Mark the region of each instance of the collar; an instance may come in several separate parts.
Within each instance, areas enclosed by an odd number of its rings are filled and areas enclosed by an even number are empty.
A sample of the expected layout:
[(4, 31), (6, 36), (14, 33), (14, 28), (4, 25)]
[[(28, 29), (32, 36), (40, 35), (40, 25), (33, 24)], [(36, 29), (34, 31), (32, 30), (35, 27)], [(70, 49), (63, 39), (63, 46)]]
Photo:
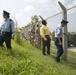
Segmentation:
[(9, 19), (5, 20), (3, 21), (8, 21), (10, 19), (8, 18)]

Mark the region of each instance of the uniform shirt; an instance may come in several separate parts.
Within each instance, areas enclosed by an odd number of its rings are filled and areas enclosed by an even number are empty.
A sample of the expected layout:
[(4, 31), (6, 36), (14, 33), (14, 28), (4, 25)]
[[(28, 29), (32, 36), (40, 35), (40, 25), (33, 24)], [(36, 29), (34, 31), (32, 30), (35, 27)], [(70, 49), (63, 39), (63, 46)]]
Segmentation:
[(0, 36), (1, 34), (1, 26), (0, 28)]
[(55, 35), (56, 39), (58, 34), (59, 35), (61, 39), (62, 37), (63, 39), (62, 27), (62, 25), (58, 25), (58, 26), (55, 31)]
[[(11, 20), (9, 19), (6, 20), (5, 19), (1, 27), (1, 32), (8, 32), (12, 31), (12, 35), (15, 35), (15, 24), (13, 20), (9, 21)], [(11, 26), (10, 27), (10, 25), (11, 25)]]
[(36, 34), (40, 34), (40, 28), (38, 27), (36, 27)]
[(44, 25), (42, 25), (42, 27), (40, 29), (40, 33), (41, 37), (45, 40), (47, 40), (45, 36), (46, 35), (50, 35), (51, 33), (48, 27)]

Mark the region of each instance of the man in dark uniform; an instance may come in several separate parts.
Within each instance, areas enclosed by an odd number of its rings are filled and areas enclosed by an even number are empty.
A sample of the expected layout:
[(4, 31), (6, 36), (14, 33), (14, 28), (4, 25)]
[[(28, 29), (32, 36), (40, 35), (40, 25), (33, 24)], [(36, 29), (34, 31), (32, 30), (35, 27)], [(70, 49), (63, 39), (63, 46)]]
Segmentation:
[(3, 10), (3, 18), (5, 19), (1, 27), (1, 32), (0, 45), (1, 47), (3, 44), (3, 42), (5, 42), (8, 49), (12, 49), (11, 44), (11, 38), (14, 39), (15, 33), (15, 25), (13, 20), (9, 19), (10, 15), (10, 13), (6, 12), (8, 11)]
[(56, 61), (59, 62), (60, 62), (60, 58), (63, 53), (62, 40), (63, 37), (62, 28), (63, 27), (66, 25), (67, 25), (68, 21), (62, 20), (60, 26), (59, 24), (55, 31), (55, 44), (57, 48), (58, 51), (57, 52)]
[(50, 41), (51, 43), (50, 35), (52, 34), (47, 26), (47, 22), (44, 20), (42, 20), (42, 25), (40, 29), (40, 34), (42, 38), (43, 46), (42, 51), (43, 55), (46, 55), (45, 51), (45, 47), (47, 47), (47, 54), (51, 55), (50, 54)]

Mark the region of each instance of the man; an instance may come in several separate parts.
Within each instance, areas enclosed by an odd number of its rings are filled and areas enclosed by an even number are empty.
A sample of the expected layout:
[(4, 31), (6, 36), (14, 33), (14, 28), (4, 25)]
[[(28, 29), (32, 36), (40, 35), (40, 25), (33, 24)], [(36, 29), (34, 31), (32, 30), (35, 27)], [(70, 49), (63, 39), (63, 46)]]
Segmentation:
[(37, 24), (36, 28), (35, 32), (36, 30), (35, 34), (36, 32), (36, 47), (41, 49), (41, 41), (40, 30), (40, 26), (41, 25)]
[(28, 34), (30, 43), (31, 45), (31, 27), (28, 31)]
[(66, 25), (67, 25), (68, 21), (63, 20), (62, 19), (61, 24), (60, 26), (59, 24), (55, 31), (55, 44), (57, 48), (58, 51), (57, 52), (56, 61), (59, 62), (60, 62), (60, 58), (63, 53), (62, 40), (63, 37), (62, 28), (63, 27)]
[(32, 45), (36, 46), (35, 45), (35, 25), (32, 25), (31, 32), (31, 41)]
[(1, 27), (1, 32), (0, 45), (1, 47), (3, 44), (3, 42), (5, 42), (8, 49), (12, 49), (11, 44), (11, 38), (14, 39), (15, 33), (15, 25), (13, 21), (14, 20), (9, 19), (10, 15), (10, 13), (6, 12), (8, 11), (3, 10), (3, 18), (5, 19)]
[(0, 37), (1, 35), (1, 26), (0, 28)]
[(43, 46), (42, 51), (43, 55), (46, 55), (45, 51), (45, 47), (47, 47), (47, 54), (51, 55), (50, 54), (50, 42), (51, 40), (49, 35), (52, 34), (47, 26), (47, 22), (44, 20), (42, 20), (42, 27), (40, 29), (40, 34), (42, 38)]

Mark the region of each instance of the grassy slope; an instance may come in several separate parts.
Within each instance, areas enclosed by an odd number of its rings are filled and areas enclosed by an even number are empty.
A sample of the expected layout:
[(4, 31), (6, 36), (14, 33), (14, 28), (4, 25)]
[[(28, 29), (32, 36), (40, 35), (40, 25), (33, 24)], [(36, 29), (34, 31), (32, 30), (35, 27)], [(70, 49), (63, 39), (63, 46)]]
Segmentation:
[(13, 53), (10, 52), (10, 51), (0, 47), (0, 75), (76, 75), (76, 53), (70, 52), (69, 53), (68, 58), (68, 62), (64, 62), (62, 59), (60, 63), (57, 63), (55, 62), (56, 50), (53, 46), (51, 49), (51, 53), (52, 51), (51, 55), (43, 56), (41, 52), (42, 51), (38, 49), (29, 44), (29, 43), (27, 40), (24, 44), (24, 46), (20, 46), (13, 41), (12, 43), (13, 49)]

